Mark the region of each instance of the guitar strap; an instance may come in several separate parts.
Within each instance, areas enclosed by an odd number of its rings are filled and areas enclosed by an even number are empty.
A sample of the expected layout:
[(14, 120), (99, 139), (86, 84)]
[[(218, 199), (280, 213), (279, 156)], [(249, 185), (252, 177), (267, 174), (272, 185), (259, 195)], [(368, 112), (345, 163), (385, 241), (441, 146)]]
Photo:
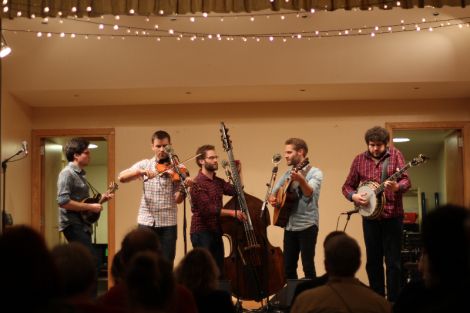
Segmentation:
[(93, 198), (97, 197), (99, 195), (101, 194), (91, 185), (92, 184), (87, 181), (89, 180), (86, 180), (86, 182), (93, 194)]
[(384, 161), (382, 165), (382, 171), (381, 182), (383, 182), (387, 179), (388, 175), (387, 174), (387, 170), (389, 162), (391, 156), (389, 155)]

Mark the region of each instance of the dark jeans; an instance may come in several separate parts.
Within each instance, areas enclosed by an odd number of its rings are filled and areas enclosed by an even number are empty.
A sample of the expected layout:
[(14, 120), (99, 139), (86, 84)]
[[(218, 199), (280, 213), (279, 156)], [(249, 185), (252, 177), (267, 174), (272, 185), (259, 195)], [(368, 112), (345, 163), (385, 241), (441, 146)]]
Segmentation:
[(385, 258), (386, 271), (387, 299), (392, 302), (395, 302), (400, 291), (401, 287), (401, 249), (403, 222), (403, 218), (391, 218), (379, 220), (370, 220), (363, 218), (363, 230), (366, 248), (367, 261), (366, 264), (366, 269), (369, 281), (370, 287), (379, 294), (385, 296), (385, 280), (383, 263)]
[(207, 231), (202, 231), (195, 233), (191, 234), (191, 240), (193, 247), (197, 247), (204, 248), (208, 249), (215, 260), (219, 268), (220, 272), (220, 277), (224, 277), (224, 247), (222, 238), (221, 234), (216, 233)]
[(170, 262), (173, 268), (176, 251), (177, 229), (177, 225), (173, 226), (157, 227), (138, 224), (138, 228), (146, 228), (152, 230), (156, 234), (159, 239), (162, 251), (162, 255)]
[(315, 265), (314, 264), (315, 248), (318, 232), (318, 227), (314, 225), (302, 231), (292, 231), (284, 230), (284, 251), (285, 269), (286, 279), (297, 279), (297, 268), (299, 252), (301, 255), (302, 264), (305, 278), (311, 279), (316, 277)]
[(92, 234), (88, 231), (87, 226), (80, 224), (72, 224), (68, 226), (63, 230), (63, 233), (68, 242), (78, 242), (82, 244), (87, 247), (92, 254), (96, 257), (94, 249), (92, 245)]

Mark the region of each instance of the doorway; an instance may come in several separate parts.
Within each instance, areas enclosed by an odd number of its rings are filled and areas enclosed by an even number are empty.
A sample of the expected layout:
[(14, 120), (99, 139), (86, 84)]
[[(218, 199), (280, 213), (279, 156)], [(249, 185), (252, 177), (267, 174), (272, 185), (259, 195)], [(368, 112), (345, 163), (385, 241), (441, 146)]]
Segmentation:
[[(62, 151), (64, 145), (71, 137), (84, 137), (90, 141), (91, 161), (86, 169), (89, 182), (101, 193), (105, 192), (109, 184), (113, 181), (115, 176), (114, 145), (114, 129), (94, 129), (88, 130), (73, 129), (69, 130), (32, 130), (32, 147), (31, 151), (32, 161), (32, 226), (43, 234), (49, 247), (51, 247), (66, 241), (58, 231), (58, 209), (56, 201), (57, 189), (57, 175), (67, 163)], [(97, 252), (98, 261), (103, 267), (101, 283), (105, 283), (109, 286), (111, 280), (107, 279), (111, 263), (115, 253), (115, 229), (114, 200), (105, 204), (98, 223), (93, 226), (94, 233), (92, 239)], [(91, 144), (97, 147), (93, 149)]]
[[(410, 141), (401, 143), (397, 142), (391, 143), (403, 153), (407, 162), (421, 153), (430, 158), (426, 164), (422, 165), (422, 169), (408, 171), (413, 185), (410, 196), (416, 195), (420, 207), (425, 210), (449, 203), (470, 207), (470, 122), (406, 122), (404, 123), (386, 123), (386, 127), (389, 131), (392, 138), (400, 137), (409, 139)], [(404, 202), (411, 200), (405, 196)]]

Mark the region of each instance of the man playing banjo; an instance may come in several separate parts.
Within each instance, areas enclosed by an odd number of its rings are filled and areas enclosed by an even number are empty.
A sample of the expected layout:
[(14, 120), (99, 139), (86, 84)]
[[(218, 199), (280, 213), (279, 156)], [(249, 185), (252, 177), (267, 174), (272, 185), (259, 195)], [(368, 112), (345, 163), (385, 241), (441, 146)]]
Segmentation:
[[(356, 156), (351, 166), (349, 174), (342, 188), (343, 195), (349, 200), (353, 202), (363, 218), (363, 231), (367, 258), (366, 269), (371, 289), (385, 297), (385, 279), (383, 263), (385, 258), (386, 272), (387, 299), (392, 302), (396, 300), (400, 289), (401, 281), (401, 260), (400, 256), (404, 213), (402, 200), (403, 194), (412, 186), (405, 171), (397, 180), (388, 180), (386, 179), (405, 166), (404, 158), (401, 152), (395, 148), (388, 146), (390, 138), (389, 132), (384, 128), (376, 126), (366, 131), (365, 140), (369, 150)], [(383, 182), (384, 192), (374, 193), (374, 189), (378, 186)]]

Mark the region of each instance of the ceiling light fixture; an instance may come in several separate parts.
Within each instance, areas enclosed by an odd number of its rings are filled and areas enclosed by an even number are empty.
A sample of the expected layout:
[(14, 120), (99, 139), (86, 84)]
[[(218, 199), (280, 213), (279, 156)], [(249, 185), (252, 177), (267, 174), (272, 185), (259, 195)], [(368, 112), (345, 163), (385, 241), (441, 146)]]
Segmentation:
[(396, 137), (398, 138), (393, 138), (393, 142), (400, 143), (405, 142), (409, 142), (410, 140), (409, 138), (401, 137)]

